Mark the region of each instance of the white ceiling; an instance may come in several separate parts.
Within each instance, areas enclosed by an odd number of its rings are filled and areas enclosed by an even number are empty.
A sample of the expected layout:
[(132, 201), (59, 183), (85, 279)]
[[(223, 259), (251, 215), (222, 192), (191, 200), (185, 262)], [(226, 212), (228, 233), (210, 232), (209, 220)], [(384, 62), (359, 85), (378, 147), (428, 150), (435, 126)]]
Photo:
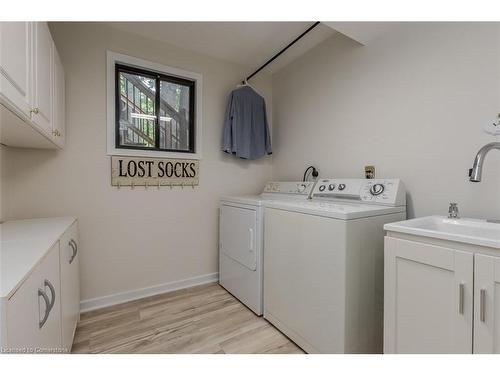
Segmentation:
[(397, 29), (402, 27), (405, 23), (395, 22), (324, 22), (324, 24), (347, 36), (361, 44), (365, 45), (384, 34), (391, 32), (397, 32)]
[[(308, 28), (314, 22), (108, 22), (107, 25), (120, 30), (140, 35), (152, 39), (168, 43), (213, 57), (239, 64), (249, 66), (249, 74)], [(266, 68), (266, 73), (274, 73), (336, 32), (326, 25), (320, 24)]]

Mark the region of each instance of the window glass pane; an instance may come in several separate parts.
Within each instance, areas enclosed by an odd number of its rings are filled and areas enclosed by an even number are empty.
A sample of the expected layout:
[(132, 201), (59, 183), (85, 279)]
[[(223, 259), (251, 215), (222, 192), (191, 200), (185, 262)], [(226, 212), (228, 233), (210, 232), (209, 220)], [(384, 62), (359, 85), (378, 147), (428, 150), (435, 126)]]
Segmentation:
[(120, 93), (119, 108), (119, 141), (121, 146), (127, 146), (151, 148), (155, 148), (155, 134), (156, 112), (155, 104), (156, 86), (156, 80), (152, 78), (125, 72), (119, 72), (119, 89)]
[(190, 147), (190, 137), (194, 136), (190, 132), (190, 104), (190, 86), (161, 80), (160, 85), (160, 129), (159, 133), (160, 143), (160, 149), (182, 150), (189, 151)]

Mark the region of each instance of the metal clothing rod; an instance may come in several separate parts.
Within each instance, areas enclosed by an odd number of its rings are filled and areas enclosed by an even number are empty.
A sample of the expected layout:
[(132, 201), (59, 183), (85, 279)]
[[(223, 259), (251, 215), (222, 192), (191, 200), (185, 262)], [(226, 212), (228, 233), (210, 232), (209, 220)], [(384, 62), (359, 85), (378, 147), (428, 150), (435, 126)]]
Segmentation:
[(283, 53), (289, 48), (303, 37), (309, 32), (321, 23), (318, 21), (311, 26), (301, 34), (275, 55), (267, 61), (254, 72), (246, 78), (246, 82), (252, 78), (273, 61)]

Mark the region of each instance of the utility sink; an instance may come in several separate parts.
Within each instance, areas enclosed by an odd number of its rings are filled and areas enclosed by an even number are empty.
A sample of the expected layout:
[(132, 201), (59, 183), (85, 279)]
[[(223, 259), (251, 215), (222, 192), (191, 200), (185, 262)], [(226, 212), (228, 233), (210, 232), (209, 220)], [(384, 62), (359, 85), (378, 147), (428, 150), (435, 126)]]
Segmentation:
[(387, 231), (403, 233), (465, 243), (470, 244), (495, 248), (500, 249), (500, 224), (488, 222), (485, 220), (467, 218), (453, 219), (443, 216), (428, 216), (384, 225), (384, 229)]

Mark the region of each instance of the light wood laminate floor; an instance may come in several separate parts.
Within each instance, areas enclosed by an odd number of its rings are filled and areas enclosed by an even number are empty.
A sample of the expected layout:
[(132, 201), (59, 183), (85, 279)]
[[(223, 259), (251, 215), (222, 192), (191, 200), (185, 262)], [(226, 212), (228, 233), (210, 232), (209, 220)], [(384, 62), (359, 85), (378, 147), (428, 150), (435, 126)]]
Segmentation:
[(72, 350), (73, 353), (304, 353), (298, 347), (263, 318), (257, 316), (221, 287), (217, 284), (207, 284), (138, 300), (81, 314)]

